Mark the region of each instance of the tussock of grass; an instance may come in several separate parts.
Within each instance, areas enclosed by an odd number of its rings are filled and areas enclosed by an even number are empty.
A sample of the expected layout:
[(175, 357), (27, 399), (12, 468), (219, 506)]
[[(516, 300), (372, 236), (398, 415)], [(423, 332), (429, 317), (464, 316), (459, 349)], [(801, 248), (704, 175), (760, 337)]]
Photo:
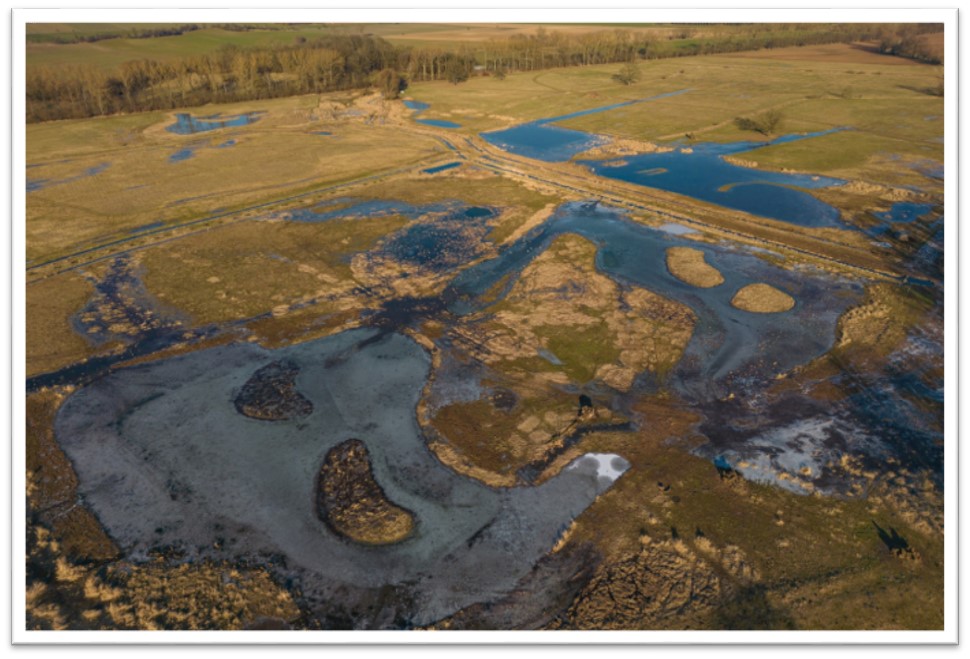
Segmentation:
[(667, 267), (671, 274), (688, 284), (703, 288), (709, 288), (719, 285), (725, 281), (720, 271), (705, 262), (705, 253), (701, 250), (688, 247), (669, 247), (666, 252), (666, 259)]
[(795, 301), (791, 296), (768, 284), (762, 283), (754, 283), (740, 289), (731, 300), (731, 304), (737, 308), (754, 313), (775, 313), (787, 311), (794, 307)]

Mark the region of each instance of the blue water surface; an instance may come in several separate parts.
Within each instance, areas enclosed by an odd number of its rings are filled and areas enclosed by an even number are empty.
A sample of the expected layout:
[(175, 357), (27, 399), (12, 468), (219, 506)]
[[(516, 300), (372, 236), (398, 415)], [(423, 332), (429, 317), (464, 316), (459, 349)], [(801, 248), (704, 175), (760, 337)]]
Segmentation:
[[(88, 177), (97, 175), (110, 167), (111, 162), (103, 162), (87, 168), (79, 174), (62, 179), (36, 178), (26, 178), (26, 192), (33, 192), (47, 187), (69, 183)], [(27, 168), (40, 167), (44, 165), (27, 165)], [(70, 160), (65, 160), (57, 162), (70, 162)]]
[[(838, 128), (814, 133), (785, 135), (770, 141), (743, 141), (725, 144), (705, 143), (678, 145), (666, 152), (655, 152), (604, 160), (582, 160), (596, 175), (682, 194), (730, 208), (807, 227), (844, 227), (839, 210), (813, 197), (804, 190), (845, 184), (843, 180), (829, 177), (758, 170), (728, 163), (722, 156), (744, 153), (767, 146), (783, 144), (830, 134), (845, 129)], [(533, 121), (504, 130), (481, 133), (482, 138), (505, 151), (548, 162), (561, 162), (609, 141), (606, 137), (553, 125), (552, 123), (690, 92), (686, 89), (665, 94)]]
[(835, 131), (825, 131), (801, 135), (788, 135), (769, 142), (703, 143), (664, 152), (647, 153), (608, 160), (580, 160), (598, 175), (640, 185), (667, 190), (742, 211), (807, 227), (844, 227), (839, 210), (814, 197), (804, 190), (841, 185), (845, 182), (837, 178), (760, 170), (732, 164), (721, 156), (743, 153), (767, 146), (825, 135)]
[(897, 223), (909, 223), (920, 217), (921, 217), (932, 211), (934, 205), (927, 203), (900, 202), (892, 205), (889, 211), (877, 212), (873, 213), (874, 216), (886, 222)]
[(446, 128), (459, 128), (461, 125), (457, 123), (446, 120), (436, 119), (416, 119), (415, 122), (423, 124), (437, 127)]
[(423, 170), (424, 173), (432, 174), (451, 169), (458, 167), (463, 163), (459, 162), (451, 162), (445, 164), (429, 168)]
[[(414, 118), (417, 123), (444, 128), (458, 128), (462, 125), (451, 121), (438, 119), (422, 119)], [(404, 100), (405, 107), (416, 111), (413, 115), (416, 116), (431, 106), (427, 103), (411, 100)]]
[(178, 162), (183, 161), (190, 158), (194, 155), (195, 148), (191, 147), (187, 147), (179, 150), (169, 156), (169, 162)]
[(480, 137), (500, 148), (515, 154), (550, 162), (558, 162), (567, 161), (575, 155), (607, 142), (607, 138), (597, 135), (553, 125), (553, 123), (611, 110), (621, 107), (657, 100), (687, 93), (689, 88), (641, 99), (637, 99), (548, 118), (541, 119), (497, 131), (482, 133)]
[(260, 116), (264, 112), (250, 112), (244, 114), (224, 116), (220, 114), (211, 115), (204, 117), (195, 117), (187, 113), (176, 113), (176, 123), (166, 127), (167, 131), (182, 135), (187, 135), (205, 132), (230, 127), (246, 126), (258, 121)]
[[(495, 297), (479, 297), (508, 281), (497, 297), (501, 299), (515, 282), (516, 276), (558, 236), (575, 233), (597, 245), (596, 268), (624, 285), (639, 286), (689, 306), (697, 318), (694, 331), (683, 359), (672, 374), (675, 387), (688, 399), (704, 399), (743, 389), (748, 381), (759, 382), (820, 356), (832, 346), (839, 315), (863, 296), (860, 284), (822, 275), (790, 271), (770, 263), (749, 252), (720, 245), (709, 245), (636, 223), (620, 211), (594, 203), (571, 202), (560, 206), (551, 218), (519, 240), (501, 250), (498, 256), (462, 270), (449, 285), (450, 310), (460, 316), (480, 312), (483, 298), (490, 305)], [(719, 269), (725, 279), (724, 285), (704, 290), (685, 283), (673, 276), (666, 267), (666, 250), (673, 246), (688, 246), (704, 251), (706, 262)], [(748, 284), (767, 281), (793, 296), (798, 301), (791, 311), (773, 314), (756, 314), (739, 309), (730, 304), (735, 292)]]

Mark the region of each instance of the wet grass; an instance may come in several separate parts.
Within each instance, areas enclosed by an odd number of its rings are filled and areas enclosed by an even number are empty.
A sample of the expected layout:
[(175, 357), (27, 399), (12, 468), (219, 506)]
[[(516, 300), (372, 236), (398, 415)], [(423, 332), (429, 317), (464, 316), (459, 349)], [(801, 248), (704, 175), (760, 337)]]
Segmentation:
[[(434, 140), (385, 127), (346, 122), (334, 125), (313, 121), (316, 96), (190, 109), (203, 114), (266, 110), (259, 122), (244, 128), (220, 130), (201, 136), (178, 136), (163, 130), (172, 121), (161, 113), (30, 125), (27, 129), (27, 164), (53, 163), (29, 170), (37, 178), (59, 178), (77, 174), (106, 161), (111, 165), (99, 174), (29, 193), (27, 209), (28, 258), (37, 261), (123, 237), (134, 228), (159, 222), (170, 224), (197, 219), (222, 210), (232, 210), (408, 164), (435, 155), (441, 147)], [(172, 164), (168, 158), (189, 143), (201, 145), (192, 158)], [(336, 134), (329, 140), (307, 140), (306, 131), (324, 124)], [(213, 148), (230, 137), (237, 142), (231, 149)]]
[[(500, 383), (516, 391), (518, 401), (512, 410), (501, 410), (488, 398), (448, 405), (440, 409), (432, 420), (432, 427), (445, 438), (450, 446), (457, 450), (463, 463), (451, 467), (463, 471), (470, 467), (474, 475), (493, 485), (508, 486), (516, 483), (518, 469), (543, 457), (559, 438), (553, 436), (569, 423), (563, 420), (560, 426), (556, 419), (569, 419), (575, 414), (576, 398), (551, 387), (538, 387), (524, 379), (511, 378)], [(534, 416), (534, 423), (525, 425), (531, 430), (524, 431), (520, 426)], [(544, 439), (535, 439), (526, 435), (540, 432)]]
[[(797, 495), (782, 489), (733, 478), (722, 479), (713, 463), (685, 452), (692, 442), (694, 417), (672, 401), (654, 397), (637, 406), (644, 418), (638, 433), (591, 434), (579, 445), (579, 450), (617, 452), (631, 462), (631, 469), (579, 519), (572, 540), (595, 542), (613, 561), (636, 549), (640, 534), (645, 532), (658, 539), (670, 538), (674, 530), (689, 546), (702, 536), (718, 547), (737, 545), (760, 574), (760, 585), (770, 609), (784, 610), (798, 629), (842, 628), (940, 628), (942, 623), (943, 536), (926, 536), (914, 530), (888, 504)], [(873, 526), (874, 518), (883, 528), (896, 528), (923, 557), (919, 562), (898, 560), (886, 548)], [(921, 607), (905, 608), (906, 598), (923, 603)]]
[(94, 291), (94, 286), (78, 273), (66, 273), (26, 286), (26, 375), (52, 371), (79, 361), (92, 353), (91, 347), (85, 339), (73, 330), (70, 318), (85, 306)]
[(408, 93), (432, 106), (427, 112), (458, 120), (469, 129), (478, 131), (681, 89), (692, 90), (681, 95), (562, 121), (563, 127), (650, 142), (676, 139), (724, 142), (764, 139), (760, 134), (738, 129), (733, 118), (779, 108), (783, 117), (778, 133), (815, 131), (847, 125), (855, 129), (808, 142), (781, 145), (745, 154), (745, 158), (768, 168), (881, 179), (883, 172), (868, 163), (881, 154), (898, 154), (908, 158), (927, 158), (942, 162), (942, 120), (929, 121), (926, 117), (943, 116), (943, 99), (918, 91), (937, 81), (943, 68), (874, 54), (845, 45), (823, 47), (827, 56), (819, 60), (772, 57), (771, 51), (640, 62), (642, 77), (638, 83), (622, 87), (611, 80), (619, 65), (567, 68), (531, 74), (514, 74), (501, 81), (493, 78), (474, 79), (460, 86), (432, 83), (417, 83)]
[(562, 198), (529, 189), (513, 179), (495, 175), (482, 171), (470, 176), (400, 178), (361, 188), (360, 195), (374, 198), (403, 201), (413, 204), (437, 203), (446, 199), (457, 199), (469, 205), (498, 208), (502, 211), (488, 235), (488, 239), (498, 244), (511, 235), (532, 215), (549, 204), (563, 202)]
[(536, 334), (547, 341), (547, 349), (562, 363), (561, 370), (572, 380), (579, 383), (589, 382), (593, 379), (598, 368), (604, 364), (611, 364), (619, 358), (620, 350), (616, 347), (614, 334), (603, 320), (588, 327), (558, 327), (547, 325), (537, 329)]
[[(357, 219), (337, 219), (317, 224), (279, 221), (267, 222), (253, 221), (238, 223), (204, 233), (191, 239), (169, 243), (146, 252), (143, 261), (146, 271), (144, 281), (148, 289), (162, 300), (188, 313), (196, 324), (202, 324), (248, 318), (271, 311), (277, 306), (293, 304), (319, 297), (347, 298), (342, 302), (354, 305), (350, 292), (357, 284), (352, 275), (350, 258), (353, 254), (370, 249), (378, 240), (404, 226), (408, 220), (399, 216)], [(338, 310), (336, 303), (315, 306), (316, 315)]]

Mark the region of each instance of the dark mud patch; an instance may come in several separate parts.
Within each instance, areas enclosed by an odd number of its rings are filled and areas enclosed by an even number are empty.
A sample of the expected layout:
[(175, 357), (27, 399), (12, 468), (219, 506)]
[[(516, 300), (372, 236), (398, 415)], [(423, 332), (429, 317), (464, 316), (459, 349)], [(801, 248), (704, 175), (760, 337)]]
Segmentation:
[(485, 239), (490, 229), (481, 217), (464, 220), (444, 218), (425, 223), (416, 224), (403, 230), (388, 240), (383, 247), (384, 252), (400, 262), (433, 270), (444, 269), (451, 269), (476, 259), (487, 253), (487, 243)]
[(319, 473), (317, 492), (317, 514), (336, 534), (362, 544), (383, 545), (399, 542), (410, 536), (416, 523), (411, 512), (391, 502), (375, 479), (372, 468), (370, 455), (365, 444), (359, 440), (350, 439), (335, 446), (328, 452)]
[(116, 341), (131, 343), (146, 335), (178, 332), (187, 325), (187, 319), (175, 309), (164, 305), (147, 290), (142, 282), (140, 268), (126, 255), (114, 259), (103, 278), (95, 283), (95, 291), (88, 303), (72, 319), (73, 328), (94, 345), (99, 346)]
[(313, 412), (313, 404), (297, 391), (295, 382), (300, 370), (298, 365), (288, 360), (278, 360), (258, 369), (242, 388), (234, 400), (235, 407), (242, 414), (250, 418), (272, 421), (277, 421), (307, 416)]

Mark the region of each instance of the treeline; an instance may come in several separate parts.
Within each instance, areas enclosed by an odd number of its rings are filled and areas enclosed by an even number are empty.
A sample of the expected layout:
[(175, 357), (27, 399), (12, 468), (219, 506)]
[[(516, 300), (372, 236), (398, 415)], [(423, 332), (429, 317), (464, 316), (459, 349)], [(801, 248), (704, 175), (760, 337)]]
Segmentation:
[[(571, 34), (539, 29), (536, 34), (464, 44), (456, 48), (425, 46), (395, 46), (373, 35), (331, 35), (309, 41), (299, 36), (291, 45), (243, 48), (228, 45), (213, 53), (165, 61), (141, 60), (127, 62), (112, 72), (80, 63), (72, 66), (28, 67), (26, 81), (27, 122), (156, 110), (362, 88), (373, 85), (381, 72), (390, 69), (410, 81), (447, 80), (457, 83), (475, 74), (503, 76), (507, 73), (570, 66), (580, 66), (792, 46), (889, 38), (891, 26), (866, 24), (767, 24), (744, 26), (711, 26), (710, 31), (691, 30), (671, 38), (660, 38), (644, 31), (608, 30), (584, 34)], [(931, 30), (921, 26), (903, 26), (917, 36)]]
[(137, 39), (143, 39), (156, 37), (177, 36), (186, 33), (204, 29), (218, 29), (234, 32), (242, 32), (254, 30), (278, 30), (285, 29), (287, 25), (273, 24), (250, 24), (240, 23), (210, 24), (186, 24), (180, 25), (164, 24), (148, 27), (115, 28), (94, 32), (49, 32), (27, 33), (26, 38), (27, 42), (36, 43), (54, 43), (58, 44), (89, 43), (118, 38)]
[(888, 29), (879, 35), (879, 48), (881, 52), (939, 65), (943, 62), (942, 39), (938, 41), (928, 39), (929, 35), (942, 34), (944, 25), (934, 24), (910, 24), (895, 27), (895, 29)]
[(196, 24), (187, 24), (185, 25), (168, 25), (153, 27), (114, 29), (97, 32), (32, 33), (26, 35), (26, 41), (36, 43), (55, 43), (59, 44), (88, 43), (118, 38), (140, 39), (169, 36), (175, 36), (201, 29), (204, 27)]
[[(881, 26), (869, 24), (758, 24), (754, 25), (736, 25), (705, 30), (693, 28), (671, 33), (667, 38), (659, 38), (647, 32), (616, 30), (577, 35), (539, 29), (534, 36), (516, 35), (504, 40), (493, 40), (480, 44), (469, 44), (458, 51), (459, 56), (474, 60), (488, 70), (527, 71), (558, 67), (587, 65), (746, 51), (784, 47), (871, 40), (881, 33)], [(416, 48), (412, 53), (412, 79), (437, 79), (432, 68), (424, 65), (426, 61), (449, 56), (443, 49)]]

